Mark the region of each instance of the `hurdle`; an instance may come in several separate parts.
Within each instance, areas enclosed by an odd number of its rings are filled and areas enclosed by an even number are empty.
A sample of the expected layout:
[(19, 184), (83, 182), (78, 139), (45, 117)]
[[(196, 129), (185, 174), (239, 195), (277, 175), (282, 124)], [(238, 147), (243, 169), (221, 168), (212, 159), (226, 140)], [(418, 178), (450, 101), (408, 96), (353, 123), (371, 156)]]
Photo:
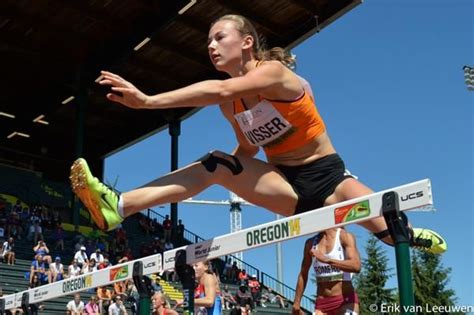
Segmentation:
[[(22, 307), (40, 302), (129, 279), (133, 279), (140, 295), (139, 314), (149, 314), (151, 290), (145, 276), (175, 268), (183, 285), (184, 301), (183, 306), (184, 314), (194, 314), (194, 272), (191, 265), (196, 262), (218, 258), (233, 253), (257, 248), (319, 232), (328, 229), (365, 221), (384, 216), (395, 244), (397, 267), (397, 273), (400, 295), (400, 304), (403, 310), (410, 309), (414, 302), (408, 242), (408, 234), (400, 216), (400, 212), (433, 205), (430, 179), (424, 179), (419, 181), (389, 189), (321, 208), (220, 236), (201, 242), (184, 246), (158, 254), (142, 258), (76, 277), (63, 280), (54, 283), (8, 295), (0, 299), (0, 312), (14, 308)], [(403, 314), (413, 314), (408, 311)]]

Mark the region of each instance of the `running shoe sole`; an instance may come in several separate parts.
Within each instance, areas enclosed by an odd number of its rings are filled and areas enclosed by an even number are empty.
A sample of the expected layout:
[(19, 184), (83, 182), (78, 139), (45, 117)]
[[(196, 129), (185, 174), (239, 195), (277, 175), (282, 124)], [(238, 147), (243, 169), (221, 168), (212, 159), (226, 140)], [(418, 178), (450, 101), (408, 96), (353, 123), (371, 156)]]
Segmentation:
[(80, 158), (73, 163), (71, 168), (70, 179), (72, 188), (74, 192), (88, 210), (92, 217), (94, 222), (100, 229), (104, 230), (108, 230), (108, 225), (106, 220), (102, 213), (100, 206), (100, 200), (97, 200), (97, 196), (90, 190), (87, 181), (87, 176), (88, 168), (86, 163), (84, 159)]

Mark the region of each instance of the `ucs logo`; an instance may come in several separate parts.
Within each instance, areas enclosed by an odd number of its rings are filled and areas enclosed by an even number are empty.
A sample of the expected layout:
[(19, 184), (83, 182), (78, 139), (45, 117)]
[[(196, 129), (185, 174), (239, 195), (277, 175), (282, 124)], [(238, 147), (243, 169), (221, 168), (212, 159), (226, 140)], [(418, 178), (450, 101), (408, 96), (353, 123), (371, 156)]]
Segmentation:
[(145, 265), (144, 264), (144, 269), (148, 269), (149, 268), (154, 267), (156, 266), (156, 262), (152, 261), (154, 262), (150, 262)]
[(416, 199), (424, 196), (423, 191), (417, 191), (419, 192), (412, 193), (405, 196), (401, 196), (401, 201), (406, 201)]

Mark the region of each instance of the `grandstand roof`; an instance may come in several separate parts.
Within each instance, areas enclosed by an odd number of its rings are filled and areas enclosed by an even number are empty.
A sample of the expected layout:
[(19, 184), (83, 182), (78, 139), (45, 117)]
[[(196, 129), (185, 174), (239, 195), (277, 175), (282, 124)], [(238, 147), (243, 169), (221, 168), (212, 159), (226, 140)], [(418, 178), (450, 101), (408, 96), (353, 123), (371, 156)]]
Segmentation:
[[(1, 0), (0, 5), (0, 66), (2, 78), (2, 91), (0, 95), (0, 111), (15, 118), (0, 114), (0, 163), (32, 168), (48, 173), (65, 174), (76, 153), (77, 108), (82, 94), (87, 103), (85, 121), (84, 156), (99, 159), (167, 126), (171, 119), (184, 119), (194, 113), (196, 109), (144, 111), (132, 110), (107, 102), (103, 88), (94, 83), (102, 68), (118, 72), (146, 92), (155, 93), (177, 88), (204, 79), (224, 77), (217, 73), (208, 59), (206, 46), (208, 27), (212, 21), (223, 14), (232, 13), (244, 15), (254, 22), (259, 32), (265, 36), (268, 46), (293, 47), (359, 4), (361, 0), (184, 0), (163, 1), (153, 0), (108, 0), (62, 1), (45, 0), (31, 1)], [(146, 38), (152, 39), (138, 51), (133, 49)], [(71, 95), (75, 97), (72, 101), (63, 104)], [(17, 133), (28, 134), (28, 139)], [(32, 122), (39, 117), (40, 122)]]

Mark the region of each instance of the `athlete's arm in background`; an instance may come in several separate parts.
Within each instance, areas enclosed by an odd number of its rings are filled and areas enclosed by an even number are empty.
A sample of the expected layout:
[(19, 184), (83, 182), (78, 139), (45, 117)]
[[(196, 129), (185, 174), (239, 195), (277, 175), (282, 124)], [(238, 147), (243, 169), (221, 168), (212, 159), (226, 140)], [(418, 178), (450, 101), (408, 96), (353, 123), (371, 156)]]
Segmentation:
[(195, 298), (194, 302), (196, 306), (211, 307), (214, 305), (216, 296), (216, 290), (217, 282), (215, 277), (211, 275), (206, 275), (204, 279), (204, 288), (205, 296), (201, 298)]
[(344, 248), (345, 256), (345, 260), (337, 260), (329, 259), (326, 263), (339, 269), (343, 271), (348, 272), (359, 273), (361, 268), (360, 256), (356, 246), (356, 242), (354, 236), (350, 233), (344, 230), (341, 230), (340, 238), (342, 247)]
[(292, 315), (298, 315), (302, 314), (300, 307), (301, 299), (307, 284), (308, 277), (308, 273), (311, 266), (312, 260), (311, 250), (312, 244), (312, 239), (308, 239), (305, 243), (304, 251), (301, 266), (300, 272), (298, 276), (296, 288), (295, 293), (295, 297), (292, 310)]

